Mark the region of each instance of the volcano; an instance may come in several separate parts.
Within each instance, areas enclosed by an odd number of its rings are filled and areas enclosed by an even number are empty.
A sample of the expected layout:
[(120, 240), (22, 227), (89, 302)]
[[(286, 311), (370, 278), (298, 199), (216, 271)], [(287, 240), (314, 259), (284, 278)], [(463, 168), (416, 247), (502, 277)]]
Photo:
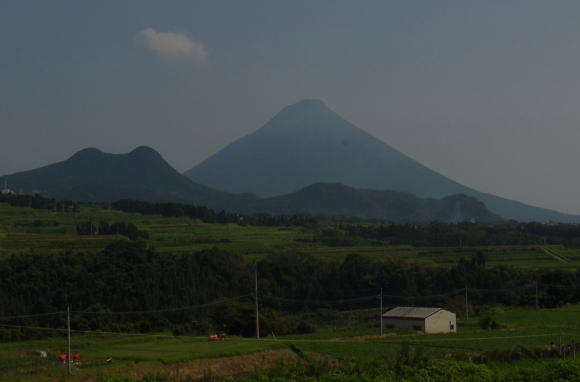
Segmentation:
[(434, 171), (345, 120), (319, 100), (303, 100), (284, 108), (262, 127), (254, 132), (235, 141), (184, 174), (195, 182), (216, 189), (232, 193), (252, 193), (263, 198), (292, 193), (316, 183), (338, 183), (361, 189), (409, 192), (420, 197), (439, 198), (457, 194), (472, 196), (484, 202), (492, 212), (504, 218), (525, 221), (547, 221), (580, 222), (580, 216), (568, 215), (551, 210), (532, 206), (475, 190)]

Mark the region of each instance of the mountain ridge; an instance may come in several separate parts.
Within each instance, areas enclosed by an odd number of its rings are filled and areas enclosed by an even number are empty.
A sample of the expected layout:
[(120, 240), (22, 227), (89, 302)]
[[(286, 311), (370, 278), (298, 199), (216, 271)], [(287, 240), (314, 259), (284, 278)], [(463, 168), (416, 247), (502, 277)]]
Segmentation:
[(311, 184), (322, 182), (340, 183), (359, 189), (406, 191), (421, 197), (442, 198), (449, 195), (462, 194), (473, 196), (484, 202), (491, 211), (507, 219), (526, 221), (547, 221), (580, 222), (580, 215), (572, 215), (526, 204), (479, 191), (459, 183), (425, 166), (378, 139), (341, 117), (319, 100), (304, 100), (285, 107), (259, 129), (236, 140), (184, 173), (195, 182), (220, 190), (233, 193), (250, 192), (261, 197), (270, 197), (295, 192)]
[(17, 191), (25, 193), (35, 193), (56, 198), (92, 202), (107, 202), (125, 198), (132, 198), (155, 201), (201, 202), (229, 195), (195, 183), (184, 177), (166, 162), (158, 152), (148, 146), (140, 146), (130, 152), (123, 154), (105, 153), (95, 148), (87, 148), (77, 152), (65, 160), (35, 169), (2, 176), (0, 181), (5, 181)]
[(179, 173), (165, 161), (159, 153), (150, 147), (141, 146), (125, 154), (109, 154), (95, 148), (89, 148), (78, 151), (66, 160), (32, 170), (0, 177), (1, 182), (6, 181), (27, 193), (36, 193), (53, 198), (90, 202), (111, 202), (121, 199), (135, 199), (153, 202), (175, 202), (202, 205), (215, 209), (243, 213), (297, 214), (306, 213), (336, 217), (341, 216), (382, 219), (397, 221), (461, 221), (475, 219), (479, 221), (495, 221), (499, 219), (489, 212), (483, 203), (473, 198), (455, 196), (438, 200), (420, 198), (408, 192), (361, 190), (336, 183), (318, 183), (310, 185), (296, 192), (281, 196), (261, 199), (249, 194), (233, 194), (217, 191), (195, 183)]
[(290, 194), (255, 200), (235, 210), (239, 212), (246, 213), (258, 213), (265, 212), (277, 214), (305, 214), (378, 219), (395, 221), (418, 222), (438, 221), (453, 222), (470, 221), (497, 222), (502, 219), (491, 213), (483, 203), (475, 198), (459, 194), (448, 196), (442, 199), (422, 198), (407, 192), (380, 190), (357, 189), (338, 183), (317, 183)]

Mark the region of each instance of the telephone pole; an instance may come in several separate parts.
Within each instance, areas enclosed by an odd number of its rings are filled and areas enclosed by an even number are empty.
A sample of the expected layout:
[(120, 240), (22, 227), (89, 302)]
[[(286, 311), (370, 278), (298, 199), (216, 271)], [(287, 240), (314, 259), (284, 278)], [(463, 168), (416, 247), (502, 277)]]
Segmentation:
[(468, 299), (468, 289), (466, 285), (465, 287), (465, 306), (466, 320), (469, 320), (469, 316)]
[(255, 272), (255, 304), (256, 334), (256, 338), (259, 339), (260, 337), (259, 318), (258, 297), (258, 264), (256, 261)]
[(68, 336), (67, 334), (68, 340), (68, 354), (67, 358), (68, 374), (71, 374), (71, 360), (72, 356), (71, 347), (71, 336), (70, 315), (70, 305), (71, 304), (67, 305), (67, 328)]
[(536, 311), (539, 307), (538, 296), (538, 283), (536, 280), (535, 285), (535, 305)]
[(382, 337), (383, 333), (383, 298), (382, 287), (380, 290), (380, 297), (379, 295), (380, 301), (380, 334)]

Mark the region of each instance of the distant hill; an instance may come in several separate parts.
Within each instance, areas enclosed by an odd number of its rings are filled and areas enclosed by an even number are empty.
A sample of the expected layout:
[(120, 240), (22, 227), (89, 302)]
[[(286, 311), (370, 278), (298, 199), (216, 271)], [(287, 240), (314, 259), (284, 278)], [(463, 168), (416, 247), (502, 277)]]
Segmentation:
[(175, 170), (153, 148), (139, 147), (127, 154), (109, 154), (93, 148), (81, 150), (66, 160), (33, 170), (0, 177), (1, 184), (5, 181), (19, 193), (34, 193), (53, 198), (92, 202), (110, 202), (122, 199), (132, 199), (156, 202), (176, 202), (203, 205), (219, 210), (223, 209), (248, 214), (263, 212), (274, 214), (291, 214), (307, 213), (319, 215), (386, 219), (396, 221), (425, 221), (436, 220), (452, 222), (475, 219), (479, 221), (498, 220), (497, 216), (490, 213), (484, 204), (471, 197), (457, 195), (438, 200), (421, 198), (406, 192), (361, 190), (339, 184), (318, 183), (287, 195), (261, 199), (249, 194), (232, 194), (215, 190), (195, 183)]
[(469, 221), (473, 219), (479, 221), (498, 221), (502, 219), (490, 212), (483, 203), (474, 198), (463, 195), (452, 195), (439, 200), (430, 198), (422, 199), (408, 192), (382, 191), (356, 189), (337, 183), (318, 183), (291, 194), (257, 200), (238, 208), (239, 212), (247, 213), (266, 212), (276, 214), (284, 214), (307, 213), (316, 215), (337, 216), (383, 219), (394, 221), (411, 221), (415, 222), (438, 221), (452, 222)]
[(169, 201), (191, 203), (202, 203), (218, 200), (227, 200), (234, 197), (224, 192), (219, 192), (193, 182), (178, 172), (166, 162), (158, 152), (148, 147), (139, 147), (127, 154), (108, 154), (94, 148), (89, 148), (79, 151), (67, 160), (36, 169), (0, 177), (1, 185), (6, 181), (13, 190), (20, 193), (35, 193), (54, 198), (93, 202), (113, 201), (123, 198), (139, 199), (149, 201)]
[(460, 184), (426, 167), (365, 132), (339, 116), (319, 100), (304, 100), (283, 109), (271, 120), (255, 132), (239, 139), (185, 173), (193, 181), (224, 191), (236, 193), (248, 192), (261, 196), (275, 196), (295, 192), (309, 185), (320, 182), (340, 183), (362, 189), (403, 191), (412, 193), (420, 197), (442, 198), (454, 194), (465, 194), (483, 201), (492, 212), (505, 218), (526, 221), (580, 221), (580, 216), (569, 215), (546, 209), (531, 206), (475, 190)]

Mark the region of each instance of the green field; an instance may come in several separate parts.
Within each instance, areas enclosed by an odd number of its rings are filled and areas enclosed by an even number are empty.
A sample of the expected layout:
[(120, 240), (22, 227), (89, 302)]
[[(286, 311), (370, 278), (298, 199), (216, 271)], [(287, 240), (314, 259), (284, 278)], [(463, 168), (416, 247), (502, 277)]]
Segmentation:
[[(293, 348), (343, 361), (366, 362), (393, 357), (400, 352), (403, 342), (435, 359), (460, 357), (464, 359), (488, 352), (517, 352), (521, 349), (549, 349), (550, 345), (580, 340), (580, 306), (535, 310), (494, 307), (490, 314), (502, 325), (501, 329), (483, 330), (478, 327), (479, 317), (458, 322), (459, 333), (440, 335), (419, 335), (415, 333), (386, 331), (385, 336), (380, 337), (374, 301), (359, 307), (370, 309), (339, 313), (341, 318), (311, 334), (256, 339), (232, 337), (223, 342), (208, 342), (206, 337), (174, 336), (170, 333), (157, 334), (73, 332), (73, 349), (82, 355), (82, 364), (74, 373), (75, 379), (88, 381), (111, 375), (128, 375), (139, 376), (149, 373), (166, 373), (195, 361), (249, 354), (264, 354), (268, 351)], [(125, 213), (93, 207), (83, 206), (79, 214), (15, 207), (0, 203), (0, 258), (15, 254), (72, 252), (97, 252), (117, 240), (129, 240), (119, 235), (97, 236), (78, 236), (74, 224), (90, 221), (100, 221), (133, 223), (149, 234), (148, 244), (161, 253), (187, 253), (214, 247), (226, 249), (252, 259), (290, 250), (304, 252), (329, 261), (342, 261), (350, 254), (360, 254), (376, 259), (396, 259), (446, 267), (454, 266), (461, 258), (469, 258), (480, 250), (487, 256), (486, 266), (506, 265), (530, 269), (560, 269), (575, 270), (580, 267), (580, 250), (552, 245), (461, 247), (424, 247), (375, 245), (370, 241), (354, 246), (329, 246), (320, 240), (319, 230), (337, 223), (327, 222), (314, 227), (267, 227), (230, 224), (210, 224), (184, 217), (168, 217)], [(66, 349), (66, 337), (60, 327), (50, 339), (0, 344), (0, 381), (57, 380), (65, 375), (65, 366), (55, 358)], [(462, 310), (463, 297), (459, 295), (454, 303)], [(48, 351), (48, 358), (39, 358), (38, 351)], [(507, 364), (499, 362), (496, 367), (504, 368)], [(532, 361), (523, 359), (519, 362), (523, 365)], [(529, 304), (534, 305), (531, 293)], [(202, 363), (195, 368), (207, 367)]]
[[(523, 347), (527, 349), (548, 349), (551, 344), (580, 342), (580, 306), (567, 306), (562, 308), (537, 310), (496, 308), (492, 313), (494, 318), (505, 327), (495, 330), (481, 330), (478, 325), (479, 317), (458, 322), (458, 333), (452, 334), (428, 335), (402, 331), (387, 331), (381, 338), (376, 325), (361, 324), (347, 328), (326, 327), (313, 334), (257, 339), (231, 337), (222, 342), (208, 342), (205, 337), (183, 336), (173, 336), (168, 333), (148, 334), (133, 334), (127, 333), (105, 334), (72, 332), (73, 350), (82, 355), (82, 365), (74, 371), (75, 378), (82, 380), (109, 375), (133, 375), (136, 369), (140, 372), (136, 374), (166, 372), (188, 361), (261, 352), (274, 349), (288, 349), (291, 345), (305, 352), (326, 355), (341, 361), (367, 362), (395, 355), (399, 352), (403, 343), (407, 343), (413, 348), (421, 347), (432, 360), (447, 357), (462, 359), (488, 351), (501, 351), (516, 350)], [(64, 373), (64, 367), (55, 357), (66, 350), (67, 338), (63, 335), (51, 339), (1, 344), (0, 350), (0, 381), (33, 380), (53, 380)], [(47, 359), (40, 358), (37, 353), (40, 349), (49, 353)], [(105, 361), (110, 358), (114, 360), (110, 364)]]
[[(80, 213), (66, 213), (10, 206), (0, 202), (0, 257), (15, 254), (35, 252), (41, 253), (70, 251), (87, 252), (97, 252), (115, 240), (124, 239), (120, 235), (98, 236), (78, 236), (75, 231), (75, 224), (90, 221), (129, 222), (148, 232), (150, 236), (148, 243), (162, 253), (192, 252), (213, 247), (223, 248), (251, 258), (259, 258), (269, 254), (290, 250), (298, 250), (332, 261), (341, 261), (349, 254), (362, 254), (378, 259), (395, 258), (442, 266), (452, 266), (462, 257), (468, 258), (478, 251), (486, 253), (488, 266), (509, 265), (525, 268), (577, 269), (580, 265), (580, 249), (551, 246), (530, 245), (524, 246), (440, 247), (386, 246), (372, 245), (370, 241), (356, 246), (334, 247), (316, 241), (318, 227), (278, 227), (244, 226), (233, 224), (210, 224), (184, 217), (166, 217), (151, 215), (132, 214), (83, 206)], [(46, 226), (39, 226), (38, 222), (44, 222)]]

